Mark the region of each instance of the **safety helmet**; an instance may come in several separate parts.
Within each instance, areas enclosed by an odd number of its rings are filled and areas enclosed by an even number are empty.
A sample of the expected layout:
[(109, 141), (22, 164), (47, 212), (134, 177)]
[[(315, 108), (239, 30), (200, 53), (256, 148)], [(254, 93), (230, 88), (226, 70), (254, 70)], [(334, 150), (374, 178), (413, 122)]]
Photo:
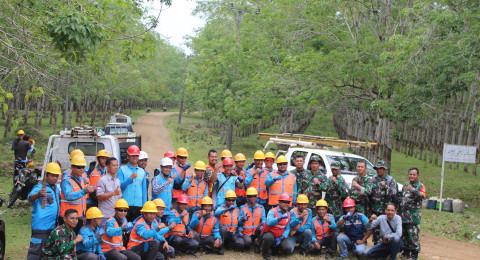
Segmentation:
[(176, 154), (178, 155), (176, 156), (188, 157), (188, 153), (187, 149), (186, 149), (182, 147), (178, 148)]
[(35, 145), (35, 141), (32, 139), (27, 140), (32, 144), (30, 145)]
[(356, 206), (355, 202), (352, 198), (348, 197), (344, 200), (343, 205), (343, 207), (352, 207)]
[(234, 158), (234, 160), (235, 162), (240, 161), (246, 161), (246, 159), (245, 155), (241, 153), (237, 153)]
[(25, 132), (23, 130), (19, 130), (17, 133), (17, 135), (25, 135)]
[(223, 165), (225, 166), (232, 165), (232, 167), (234, 163), (233, 162), (233, 161), (231, 157), (226, 157), (223, 161)]
[(128, 210), (129, 206), (128, 203), (125, 199), (121, 198), (115, 203), (114, 209), (115, 208), (127, 208)]
[(162, 159), (161, 162), (160, 166), (173, 166), (173, 161), (168, 157), (166, 157)]
[(279, 197), (279, 199), (277, 200), (282, 201), (286, 201), (291, 202), (292, 200), (292, 199), (288, 193), (282, 193)]
[(201, 205), (213, 205), (213, 201), (212, 200), (209, 196), (204, 196), (206, 197), (203, 197), (201, 201)]
[(80, 150), (80, 149), (77, 149), (73, 150), (70, 154), (69, 160), (70, 159), (71, 161), (73, 157), (77, 155), (80, 155), (84, 157), (85, 156), (83, 152), (83, 151)]
[(265, 155), (261, 150), (257, 150), (254, 154), (254, 159), (263, 160), (265, 159)]
[(288, 159), (283, 155), (281, 155), (277, 158), (276, 162), (277, 164), (282, 163), (288, 163)]
[(96, 156), (97, 157), (110, 157), (110, 155), (108, 151), (104, 149), (99, 151), (98, 152)]
[(155, 203), (156, 207), (161, 207), (165, 208), (166, 206), (163, 200), (159, 198), (155, 199), (152, 201)]
[(104, 217), (104, 216), (101, 211), (98, 207), (90, 207), (86, 212), (86, 219), (95, 219)]
[(308, 197), (304, 194), (299, 194), (301, 195), (298, 195), (296, 203), (298, 204), (301, 203), (309, 203), (309, 201)]
[(232, 155), (231, 151), (226, 149), (227, 150), (223, 150), (221, 153), (221, 158), (232, 157)]
[(328, 203), (323, 199), (321, 199), (316, 202), (316, 207), (323, 207), (321, 206), (326, 207), (328, 208)]
[(253, 187), (249, 187), (246, 192), (246, 195), (249, 196), (254, 195), (258, 195), (258, 193), (257, 189)]
[(177, 203), (181, 203), (188, 204), (189, 200), (188, 196), (184, 194), (180, 194), (178, 198), (177, 199)]
[(34, 162), (33, 161), (29, 161), (27, 165), (27, 168), (31, 168), (34, 167)]
[(80, 155), (78, 155), (74, 156), (71, 160), (71, 165), (80, 166), (86, 166), (87, 164), (84, 156)]
[(140, 155), (140, 151), (139, 147), (135, 145), (132, 145), (128, 147), (127, 152), (128, 155)]
[(156, 207), (156, 204), (152, 201), (149, 201), (145, 202), (145, 203), (140, 211), (146, 213), (157, 213), (158, 211)]
[(202, 161), (197, 161), (194, 166), (194, 169), (202, 170), (206, 170), (206, 164)]
[(172, 151), (167, 151), (164, 155), (164, 157), (172, 158), (172, 157), (176, 159), (176, 156), (174, 152)]
[(236, 194), (235, 191), (231, 190), (227, 190), (225, 196), (225, 198), (236, 198)]
[(52, 163), (48, 163), (45, 168), (45, 172), (51, 173), (53, 174), (62, 175), (60, 166), (56, 163), (54, 162), (50, 162)]
[(147, 153), (144, 151), (140, 151), (139, 160), (148, 159), (149, 158)]
[(271, 158), (275, 160), (275, 155), (271, 152), (267, 152), (265, 155), (265, 160), (267, 158)]

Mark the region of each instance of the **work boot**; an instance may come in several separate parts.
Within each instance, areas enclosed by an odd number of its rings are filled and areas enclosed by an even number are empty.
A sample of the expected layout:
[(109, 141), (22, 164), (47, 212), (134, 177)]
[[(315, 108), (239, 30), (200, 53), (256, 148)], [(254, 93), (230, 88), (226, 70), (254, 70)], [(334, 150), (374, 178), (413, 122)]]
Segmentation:
[(254, 248), (254, 252), (257, 254), (259, 254), (261, 252), (260, 245), (256, 243), (255, 242)]
[(406, 250), (404, 250), (401, 256), (403, 259), (409, 259), (411, 255), (410, 251)]
[(300, 248), (299, 253), (301, 256), (306, 257), (307, 255), (307, 250), (303, 248)]
[(411, 258), (409, 259), (416, 260), (418, 259), (418, 253), (416, 252), (412, 252), (410, 256)]
[(218, 255), (224, 255), (224, 251), (222, 247), (221, 248), (215, 249), (215, 253)]
[(264, 260), (271, 260), (271, 258), (269, 254), (264, 254), (263, 257)]
[(334, 257), (332, 253), (328, 253), (325, 255), (325, 259), (333, 259)]

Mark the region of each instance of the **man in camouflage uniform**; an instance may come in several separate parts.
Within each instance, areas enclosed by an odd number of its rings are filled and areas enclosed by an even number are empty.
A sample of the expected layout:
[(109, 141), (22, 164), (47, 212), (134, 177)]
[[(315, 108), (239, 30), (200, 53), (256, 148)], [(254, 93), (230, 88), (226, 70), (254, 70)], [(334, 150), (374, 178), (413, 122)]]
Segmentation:
[(296, 155), (294, 162), (296, 168), (290, 172), (296, 176), (297, 187), (299, 195), (300, 194), (304, 194), (303, 185), (302, 187), (303, 183), (307, 180), (307, 175), (311, 174), (310, 170), (305, 170), (303, 167), (304, 163), (304, 159), (303, 155)]
[(332, 176), (327, 180), (326, 185), (326, 196), (325, 200), (326, 200), (336, 220), (338, 220), (340, 216), (343, 216), (343, 206), (342, 204), (344, 200), (348, 196), (349, 192), (348, 187), (346, 183), (344, 178), (340, 175), (341, 164), (337, 161), (333, 161), (330, 166), (332, 172)]
[(419, 170), (416, 168), (410, 168), (408, 172), (409, 181), (404, 184), (402, 194), (402, 199), (400, 202), (400, 215), (402, 218), (402, 229), (403, 233), (402, 237), (404, 244), (404, 249), (403, 256), (406, 258), (410, 258), (416, 260), (420, 251), (420, 247), (419, 236), (420, 230), (419, 226), (421, 222), (421, 210), (422, 202), (426, 197), (426, 187), (419, 180)]
[(369, 183), (371, 180), (366, 173), (366, 161), (358, 161), (356, 167), (356, 169), (359, 176), (355, 176), (352, 182), (350, 193), (350, 197), (355, 201), (356, 207), (356, 211), (367, 215), (368, 205), (369, 205), (368, 198), (369, 193), (368, 192)]
[(80, 242), (83, 240), (82, 236), (75, 234), (74, 229), (78, 222), (78, 212), (74, 209), (66, 209), (64, 216), (64, 224), (59, 226), (54, 229), (48, 238), (45, 245), (43, 249), (43, 259), (52, 260), (64, 260), (77, 259), (75, 248), (76, 243)]
[[(309, 199), (308, 208), (315, 209), (316, 201), (322, 198), (322, 191), (326, 191), (326, 187), (327, 179), (326, 175), (322, 173), (319, 169), (321, 160), (319, 156), (312, 156), (309, 163), (310, 165), (311, 171), (305, 171), (307, 174), (303, 176), (301, 182), (298, 181), (298, 174), (297, 177), (297, 184), (298, 194), (305, 194)], [(316, 212), (313, 209), (312, 212)]]

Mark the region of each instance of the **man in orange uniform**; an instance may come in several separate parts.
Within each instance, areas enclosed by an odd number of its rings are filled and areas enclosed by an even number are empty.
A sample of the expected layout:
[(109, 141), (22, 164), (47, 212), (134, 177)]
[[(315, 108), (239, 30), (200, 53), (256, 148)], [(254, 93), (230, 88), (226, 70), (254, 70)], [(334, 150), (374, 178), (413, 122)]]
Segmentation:
[[(241, 153), (237, 153), (234, 158), (235, 165), (233, 170), (235, 174), (239, 177), (238, 180), (241, 184), (246, 178), (246, 172), (244, 169), (246, 159), (245, 155)], [(246, 203), (246, 197), (245, 193), (246, 191), (245, 187), (240, 188), (236, 187), (235, 190), (237, 196), (236, 203), (237, 207), (240, 207)]]
[(239, 208), (235, 207), (236, 195), (233, 190), (228, 190), (225, 196), (225, 200), (226, 204), (221, 207), (217, 208), (215, 212), (215, 216), (219, 219), (220, 227), (220, 233), (223, 240), (223, 244), (227, 247), (232, 244), (235, 250), (243, 250), (244, 248), (243, 234), (240, 233), (238, 229), (239, 213)]
[(169, 226), (173, 227), (166, 235), (168, 241), (170, 245), (174, 247), (177, 251), (181, 251), (190, 254), (194, 254), (197, 252), (199, 244), (197, 240), (195, 240), (193, 234), (189, 232), (189, 215), (187, 210), (187, 206), (189, 202), (187, 195), (181, 193), (177, 200), (177, 208), (171, 211), (168, 222)]
[(220, 255), (224, 254), (222, 247), (222, 242), (219, 230), (218, 220), (213, 213), (212, 209), (213, 207), (213, 202), (210, 197), (206, 196), (201, 200), (202, 210), (196, 211), (192, 217), (189, 227), (190, 227), (190, 234), (194, 236), (195, 240), (199, 242), (199, 246), (208, 252), (214, 252)]
[(186, 148), (181, 147), (177, 149), (177, 161), (173, 168), (172, 167), (171, 176), (177, 176), (174, 180), (174, 187), (172, 195), (172, 208), (176, 208), (176, 202), (179, 196), (179, 195), (184, 194), (184, 192), (181, 187), (182, 187), (183, 180), (184, 182), (186, 176), (188, 176), (188, 169), (192, 166), (187, 161), (188, 156), (188, 152)]
[[(296, 203), (297, 194), (297, 190), (296, 177), (293, 173), (289, 173), (287, 170), (288, 159), (282, 155), (277, 158), (278, 171), (272, 171), (267, 177), (265, 181), (265, 185), (269, 188), (269, 193), (268, 204), (270, 208), (277, 207), (280, 194), (286, 193), (293, 198), (293, 203)], [(290, 207), (294, 204), (290, 203)]]
[(260, 193), (257, 199), (257, 203), (265, 207), (267, 202), (268, 195), (267, 191), (267, 187), (265, 185), (265, 180), (267, 176), (267, 170), (263, 168), (263, 164), (265, 159), (265, 154), (259, 150), (254, 153), (254, 166), (247, 171), (245, 182), (245, 186), (249, 188), (252, 187), (256, 189)]
[[(109, 152), (105, 150), (99, 150), (96, 157), (97, 158), (97, 162), (95, 167), (95, 162), (90, 163), (90, 167), (86, 172), (89, 179), (90, 185), (95, 188), (96, 190), (98, 181), (106, 172), (106, 161), (110, 156)], [(96, 193), (95, 192), (87, 195), (87, 208), (93, 207), (94, 206), (98, 206), (98, 201), (96, 197)]]
[(244, 245), (247, 250), (252, 246), (252, 242), (256, 240), (254, 249), (255, 253), (260, 253), (260, 235), (266, 220), (266, 215), (264, 207), (256, 202), (258, 195), (258, 193), (256, 189), (252, 187), (249, 187), (246, 192), (248, 203), (240, 207), (239, 226), (239, 233), (243, 235)]
[(208, 195), (208, 191), (207, 182), (203, 179), (206, 167), (204, 161), (197, 161), (194, 166), (194, 174), (186, 177), (181, 189), (185, 192), (189, 199), (187, 210), (191, 216), (193, 213), (201, 208), (201, 199)]
[(325, 200), (321, 199), (317, 201), (316, 206), (317, 216), (312, 220), (312, 224), (315, 233), (312, 237), (312, 242), (310, 245), (309, 251), (314, 254), (320, 254), (323, 245), (327, 247), (327, 252), (326, 259), (333, 258), (334, 253), (336, 252), (337, 244), (337, 238), (338, 234), (336, 231), (336, 224), (335, 219), (333, 215), (327, 213), (328, 209), (328, 204)]

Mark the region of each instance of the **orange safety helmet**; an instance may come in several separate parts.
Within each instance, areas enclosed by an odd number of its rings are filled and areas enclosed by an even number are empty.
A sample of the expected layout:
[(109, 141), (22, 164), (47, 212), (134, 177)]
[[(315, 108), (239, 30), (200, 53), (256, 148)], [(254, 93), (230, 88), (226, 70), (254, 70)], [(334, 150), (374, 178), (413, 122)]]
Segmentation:
[(356, 206), (355, 202), (352, 198), (348, 197), (344, 200), (343, 205), (343, 207), (352, 207)]

